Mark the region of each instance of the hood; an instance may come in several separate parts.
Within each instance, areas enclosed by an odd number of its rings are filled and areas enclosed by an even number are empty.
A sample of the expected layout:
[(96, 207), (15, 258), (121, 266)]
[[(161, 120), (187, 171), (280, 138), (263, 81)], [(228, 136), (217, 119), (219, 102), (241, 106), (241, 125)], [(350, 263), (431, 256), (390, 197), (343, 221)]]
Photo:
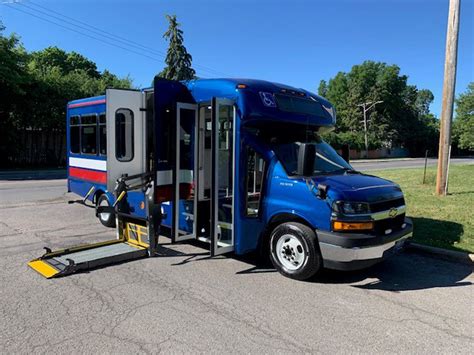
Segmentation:
[(338, 175), (320, 176), (313, 179), (316, 184), (323, 184), (329, 186), (329, 194), (335, 199), (341, 199), (349, 201), (368, 202), (374, 202), (394, 199), (404, 196), (399, 186), (391, 181), (370, 175), (358, 174), (345, 174), (343, 175)]

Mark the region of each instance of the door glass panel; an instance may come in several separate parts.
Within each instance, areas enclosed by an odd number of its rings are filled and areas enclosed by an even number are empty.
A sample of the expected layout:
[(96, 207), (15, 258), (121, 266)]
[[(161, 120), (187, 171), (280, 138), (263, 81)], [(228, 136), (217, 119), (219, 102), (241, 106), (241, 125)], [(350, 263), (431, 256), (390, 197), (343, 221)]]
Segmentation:
[[(199, 114), (199, 161), (198, 168), (199, 174), (198, 181), (199, 201), (209, 201), (211, 197), (211, 169), (212, 153), (211, 146), (212, 136), (211, 107), (207, 105), (200, 107)], [(209, 217), (206, 222), (209, 223)], [(206, 237), (210, 237), (208, 233)]]
[(218, 99), (216, 110), (216, 121), (214, 126), (216, 129), (215, 135), (216, 143), (216, 157), (215, 186), (214, 184), (216, 201), (214, 201), (215, 211), (216, 215), (214, 217), (216, 222), (215, 233), (214, 254), (218, 254), (233, 250), (234, 241), (233, 234), (233, 213), (234, 165), (234, 141), (234, 108), (232, 103), (219, 103)]
[(196, 157), (196, 133), (197, 129), (196, 124), (197, 112), (193, 105), (178, 103), (177, 131), (176, 132), (176, 158), (177, 166), (175, 178), (176, 197), (175, 218), (175, 241), (184, 240), (196, 237), (196, 228), (195, 224), (196, 216), (196, 208), (197, 198), (195, 189), (197, 185), (196, 166), (197, 162)]
[(115, 135), (116, 143), (115, 141), (116, 156), (117, 160), (123, 162), (127, 162), (132, 160), (134, 155), (134, 118), (133, 111), (129, 109), (121, 108), (116, 111), (115, 120)]
[(251, 217), (258, 217), (261, 196), (261, 192), (263, 183), (264, 161), (260, 154), (256, 153), (252, 148), (248, 147), (247, 150), (247, 166), (246, 189), (247, 194), (246, 197), (246, 216)]

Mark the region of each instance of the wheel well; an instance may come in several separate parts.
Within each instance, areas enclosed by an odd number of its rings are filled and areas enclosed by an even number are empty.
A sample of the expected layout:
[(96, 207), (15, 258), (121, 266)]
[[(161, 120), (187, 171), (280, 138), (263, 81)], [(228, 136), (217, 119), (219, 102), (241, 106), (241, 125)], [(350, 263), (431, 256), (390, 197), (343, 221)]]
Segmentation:
[(312, 228), (310, 223), (303, 218), (294, 214), (288, 213), (281, 213), (272, 217), (271, 219), (263, 231), (259, 240), (259, 251), (261, 256), (264, 257), (268, 256), (269, 240), (272, 232), (276, 226), (282, 223), (291, 222), (297, 222), (305, 225)]
[(94, 195), (93, 200), (94, 203), (96, 204), (101, 195), (103, 195), (105, 192), (102, 190), (97, 190)]

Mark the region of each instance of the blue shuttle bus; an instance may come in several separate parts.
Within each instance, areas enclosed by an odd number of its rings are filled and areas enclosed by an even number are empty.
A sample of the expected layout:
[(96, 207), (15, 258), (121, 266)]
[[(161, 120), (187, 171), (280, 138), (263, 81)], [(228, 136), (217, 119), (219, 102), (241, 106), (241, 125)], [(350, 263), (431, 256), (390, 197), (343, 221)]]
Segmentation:
[[(274, 266), (285, 276), (300, 280), (310, 278), (323, 267), (342, 270), (361, 269), (377, 263), (400, 248), (406, 239), (412, 235), (412, 222), (405, 215), (406, 208), (403, 193), (398, 185), (390, 181), (358, 172), (321, 138), (321, 133), (335, 129), (336, 113), (332, 104), (325, 99), (305, 90), (267, 81), (235, 79), (202, 79), (180, 82), (155, 78), (154, 87), (146, 90), (130, 90), (108, 89), (105, 95), (69, 102), (67, 113), (68, 191), (75, 193), (96, 206), (96, 214), (103, 225), (117, 228), (120, 242), (147, 249), (147, 255), (155, 255), (158, 231), (168, 231), (173, 242), (195, 239), (208, 243), (211, 256), (233, 252), (238, 255), (258, 251), (269, 256)], [(86, 268), (69, 256), (49, 251), (33, 263), (46, 263), (54, 269), (48, 272), (52, 277)], [(116, 259), (104, 251), (104, 258), (110, 262)], [(68, 264), (58, 262), (69, 258)], [(109, 244), (95, 247), (110, 248)]]

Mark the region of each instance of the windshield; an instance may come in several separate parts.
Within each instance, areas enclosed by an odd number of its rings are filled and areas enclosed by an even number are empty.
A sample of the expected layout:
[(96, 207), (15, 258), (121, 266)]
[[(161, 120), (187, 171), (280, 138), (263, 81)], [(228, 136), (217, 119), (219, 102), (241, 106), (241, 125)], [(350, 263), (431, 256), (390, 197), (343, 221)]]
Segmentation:
[[(349, 170), (353, 170), (349, 163), (348, 163), (328, 144), (318, 137), (315, 141), (311, 141), (306, 143), (314, 144), (316, 149), (316, 156), (314, 168), (314, 175), (326, 174), (343, 173)], [(299, 149), (301, 142), (295, 141), (296, 142), (274, 143), (272, 144), (272, 148), (280, 161), (283, 165), (289, 176), (296, 175)]]

